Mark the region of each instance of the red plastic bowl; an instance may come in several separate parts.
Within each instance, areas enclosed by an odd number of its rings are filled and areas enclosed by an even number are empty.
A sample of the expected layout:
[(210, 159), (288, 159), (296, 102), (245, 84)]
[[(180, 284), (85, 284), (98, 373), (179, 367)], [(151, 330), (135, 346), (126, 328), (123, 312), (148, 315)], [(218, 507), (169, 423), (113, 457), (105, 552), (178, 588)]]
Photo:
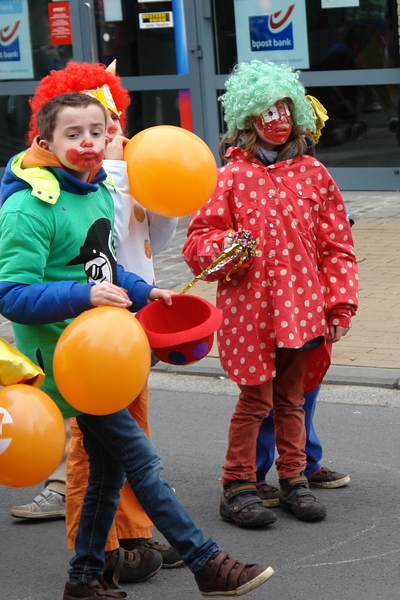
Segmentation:
[(154, 301), (143, 308), (136, 315), (147, 335), (151, 347), (155, 355), (164, 362), (176, 365), (184, 365), (193, 363), (205, 357), (211, 350), (214, 340), (214, 332), (220, 327), (222, 320), (222, 314), (214, 305), (200, 297), (182, 294), (173, 296), (172, 306), (167, 306), (163, 300)]

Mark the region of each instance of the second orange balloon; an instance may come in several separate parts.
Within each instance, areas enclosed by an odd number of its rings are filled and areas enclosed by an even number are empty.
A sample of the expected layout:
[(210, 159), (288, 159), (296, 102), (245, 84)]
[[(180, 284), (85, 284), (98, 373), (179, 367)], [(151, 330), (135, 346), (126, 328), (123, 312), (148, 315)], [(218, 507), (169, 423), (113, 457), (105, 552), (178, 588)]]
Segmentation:
[(213, 192), (217, 178), (217, 167), (215, 159), (210, 149), (199, 137), (191, 132), (179, 127), (165, 125), (148, 128), (138, 133), (127, 143), (124, 153), (124, 158), (127, 162), (128, 176), (132, 195), (140, 204), (150, 211), (170, 217), (179, 217), (187, 215), (195, 211), (207, 202)]
[(150, 349), (146, 334), (136, 318), (126, 309), (105, 306), (91, 309), (80, 315), (71, 322), (62, 333), (55, 348), (53, 366), (55, 380), (60, 392), (68, 403), (81, 412), (98, 415), (111, 414), (127, 406), (137, 397), (147, 381), (150, 369)]

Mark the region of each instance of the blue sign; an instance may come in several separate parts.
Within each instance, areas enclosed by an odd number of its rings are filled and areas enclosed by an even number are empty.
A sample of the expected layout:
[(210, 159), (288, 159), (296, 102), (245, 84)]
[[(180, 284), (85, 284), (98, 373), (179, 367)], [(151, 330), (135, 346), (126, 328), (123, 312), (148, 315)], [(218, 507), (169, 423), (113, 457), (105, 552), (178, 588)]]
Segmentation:
[[(31, 44), (29, 20), (29, 11), (28, 0), (0, 0), (0, 81), (14, 79), (33, 79), (32, 49)], [(36, 26), (33, 22), (32, 26)]]
[(14, 40), (10, 44), (4, 45), (0, 42), (0, 62), (16, 61), (20, 61), (21, 57), (20, 52), (19, 39), (17, 35)]
[(293, 26), (291, 21), (285, 28), (279, 28), (278, 31), (271, 28), (271, 20), (269, 15), (264, 16), (250, 16), (249, 19), (250, 41), (252, 51), (285, 50), (294, 50)]
[(284, 63), (295, 69), (309, 69), (309, 63), (306, 9), (306, 0), (234, 0), (235, 22), (238, 62), (249, 61), (254, 59), (271, 61), (277, 64)]

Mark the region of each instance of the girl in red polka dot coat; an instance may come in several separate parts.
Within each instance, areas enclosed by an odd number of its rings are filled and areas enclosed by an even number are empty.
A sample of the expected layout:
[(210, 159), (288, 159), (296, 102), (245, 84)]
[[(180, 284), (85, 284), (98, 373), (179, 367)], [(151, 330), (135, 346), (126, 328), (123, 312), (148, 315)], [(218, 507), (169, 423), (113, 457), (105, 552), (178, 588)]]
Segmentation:
[(230, 423), (228, 446), (223, 472), (220, 514), (223, 519), (245, 527), (258, 527), (273, 523), (277, 516), (262, 504), (256, 490), (256, 441), (261, 422), (273, 407), (281, 507), (303, 521), (317, 520), (326, 517), (326, 509), (310, 491), (304, 472), (306, 464), (303, 394), (319, 385), (329, 365), (332, 344), (347, 334), (357, 307), (357, 268), (348, 216), (341, 193), (327, 170), (309, 151), (307, 141), (317, 129), (315, 114), (296, 73), (284, 65), (254, 61), (237, 65), (226, 84), (226, 92), (221, 98), (228, 130), (222, 140), (220, 153), (226, 165), (220, 168), (216, 188), (210, 200), (192, 216), (182, 253), (194, 274), (198, 275), (232, 245), (232, 238), (243, 239), (243, 231), (255, 238), (257, 253), (241, 261), (239, 256), (208, 276), (208, 280), (218, 279), (217, 304), (223, 314), (223, 322), (218, 334), (219, 353), (223, 368), (240, 389), (239, 399)]

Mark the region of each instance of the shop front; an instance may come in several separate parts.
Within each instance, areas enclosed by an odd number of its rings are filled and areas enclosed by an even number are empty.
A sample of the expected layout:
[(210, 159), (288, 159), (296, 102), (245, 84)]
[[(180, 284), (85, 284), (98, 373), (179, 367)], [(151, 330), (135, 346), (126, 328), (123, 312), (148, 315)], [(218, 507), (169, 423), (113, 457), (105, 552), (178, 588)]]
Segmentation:
[(330, 117), (318, 147), (318, 155), (344, 190), (396, 190), (400, 188), (400, 148), (399, 107), (400, 72), (397, 0), (389, 0), (98, 0), (47, 1), (43, 0), (0, 0), (0, 175), (11, 155), (25, 148), (24, 138), (30, 114), (28, 99), (40, 79), (53, 69), (62, 69), (69, 60), (110, 63), (116, 57), (118, 73), (131, 96), (128, 123), (130, 136), (147, 127), (164, 124), (181, 126), (191, 130), (204, 139), (217, 157), (219, 140), (224, 127), (218, 100), (230, 71), (237, 61), (256, 59), (287, 63), (300, 70), (300, 77), (307, 90), (324, 104)]

